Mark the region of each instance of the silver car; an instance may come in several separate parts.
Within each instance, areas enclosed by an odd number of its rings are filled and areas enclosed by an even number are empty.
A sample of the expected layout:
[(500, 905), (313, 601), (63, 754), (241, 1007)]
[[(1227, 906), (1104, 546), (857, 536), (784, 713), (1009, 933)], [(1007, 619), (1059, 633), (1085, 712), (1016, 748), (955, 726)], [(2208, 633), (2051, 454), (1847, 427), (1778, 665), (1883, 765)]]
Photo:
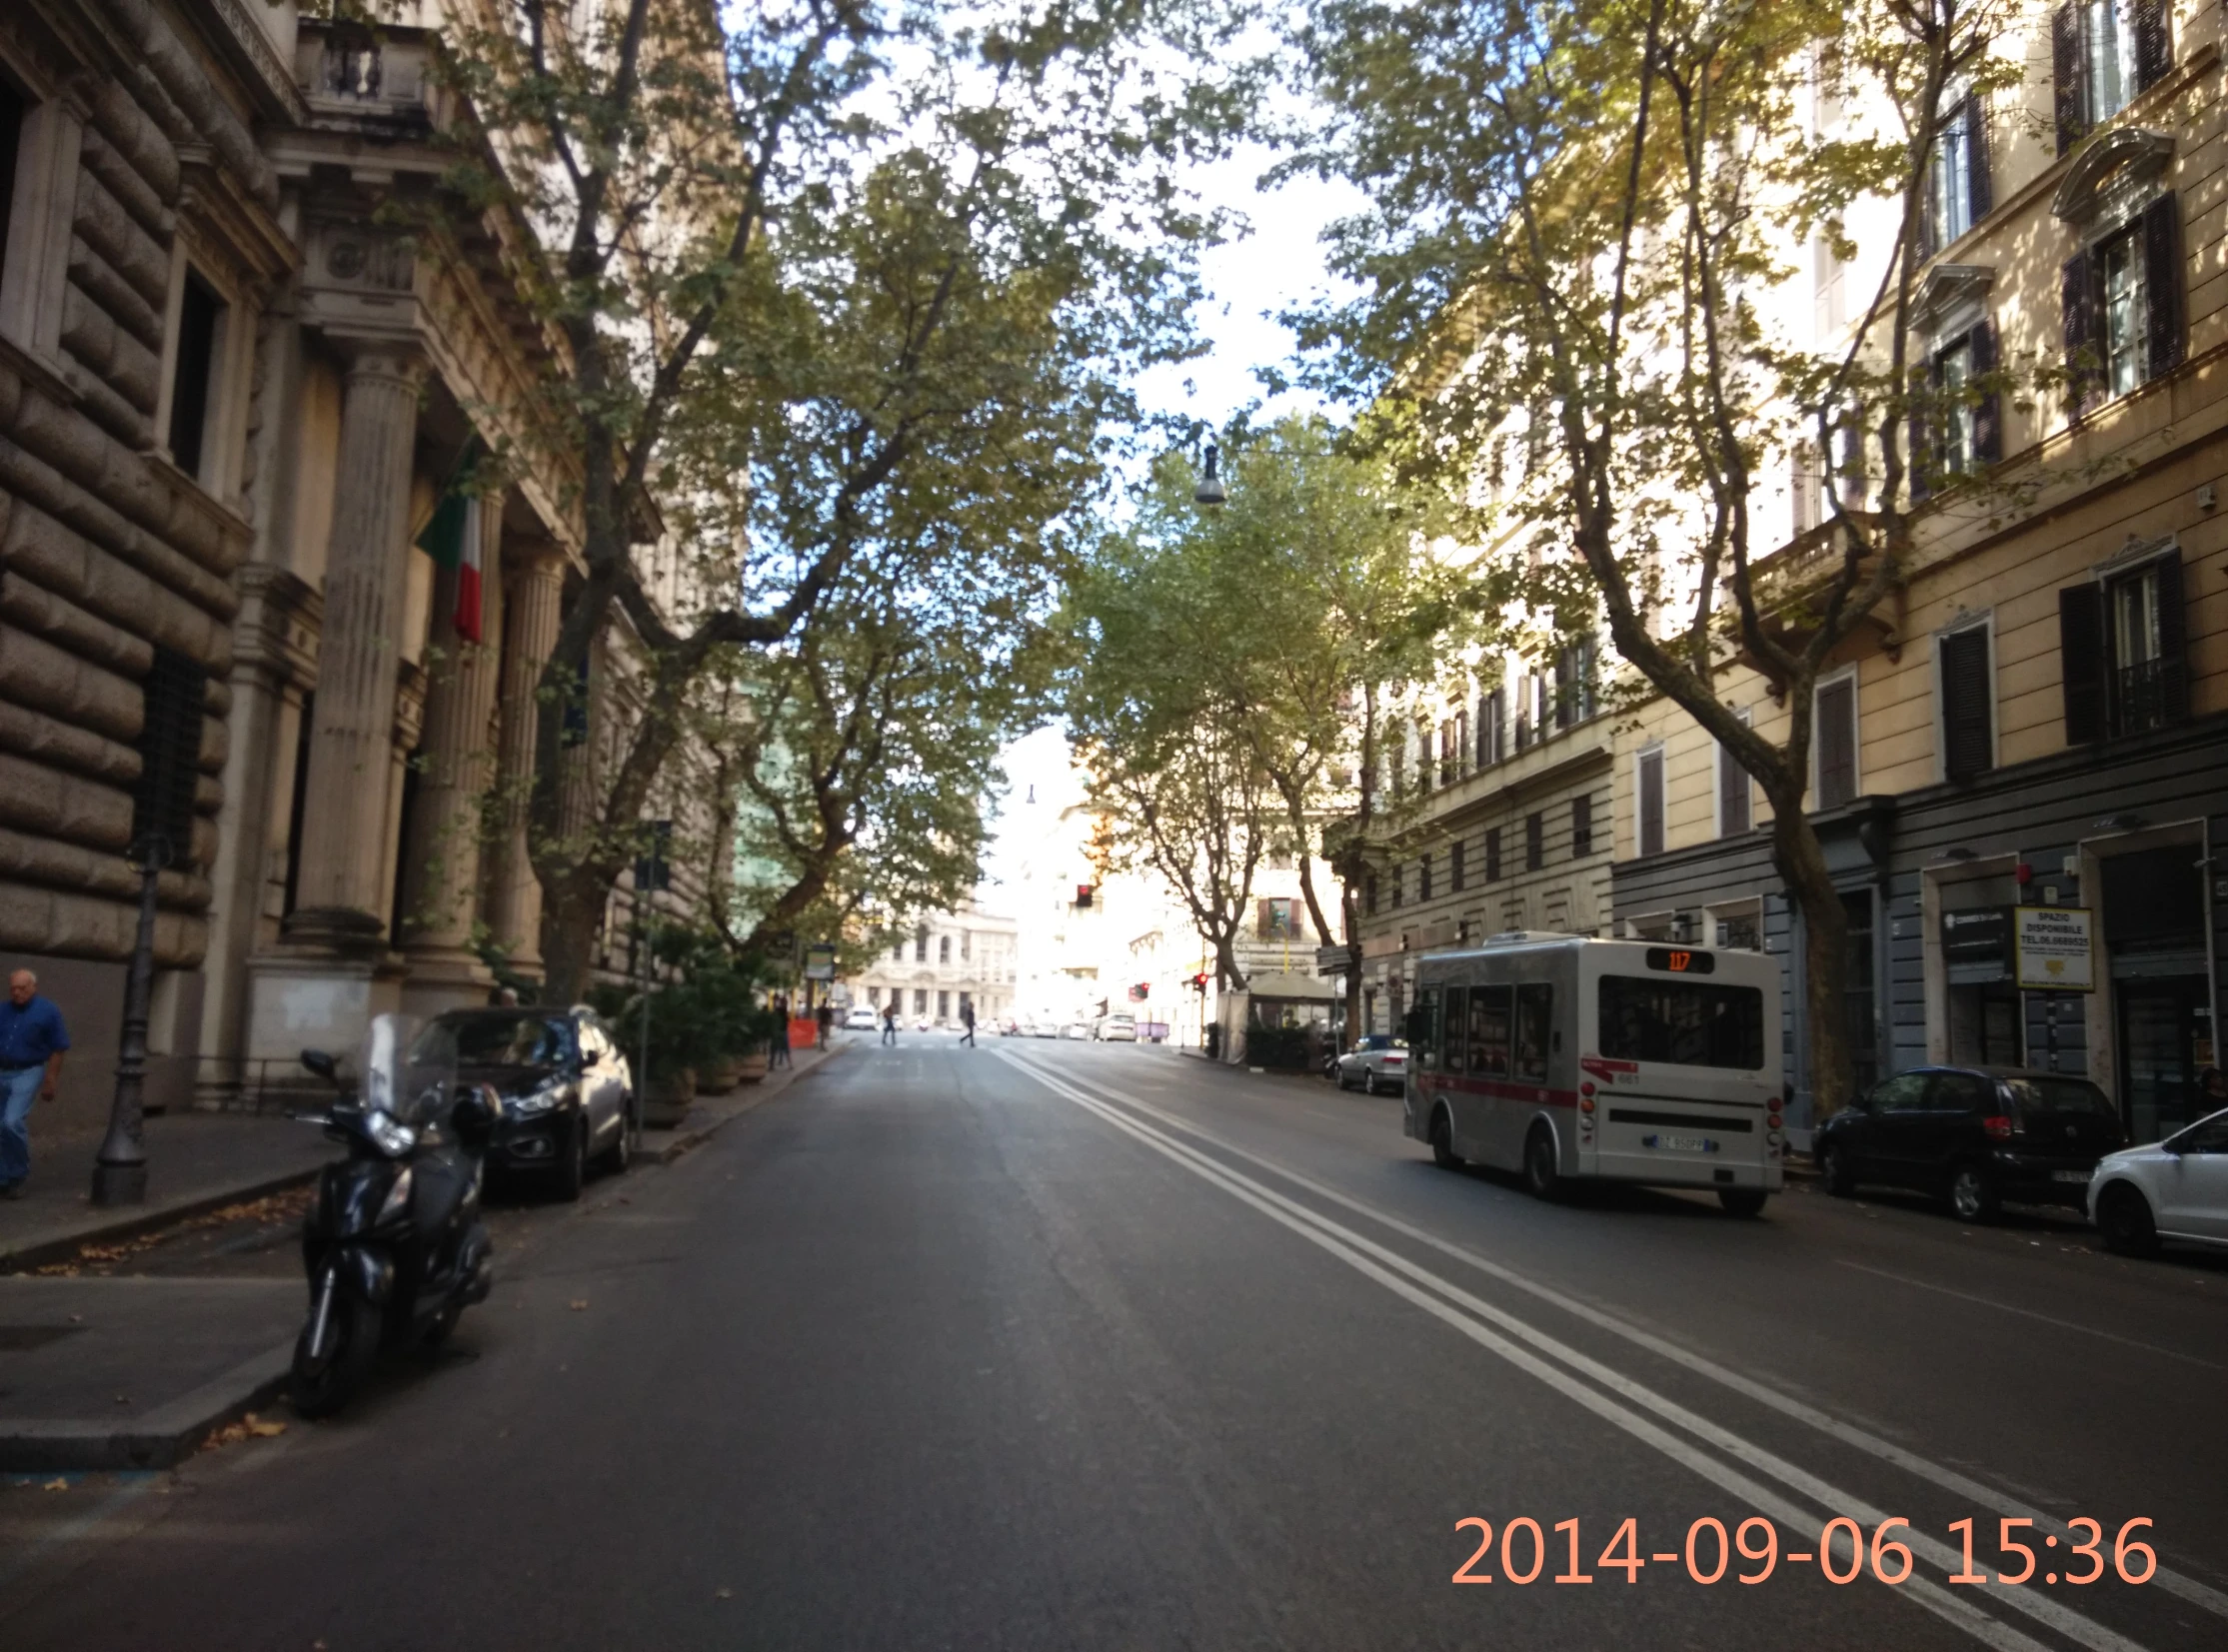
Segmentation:
[(1404, 1090), (1408, 1046), (1405, 1040), (1389, 1034), (1373, 1033), (1363, 1035), (1356, 1047), (1341, 1054), (1336, 1063), (1336, 1078), (1340, 1089), (1361, 1089), (1371, 1094), (1385, 1088), (1396, 1093)]
[(2158, 1142), (2121, 1149), (2100, 1159), (2088, 1189), (2088, 1212), (2108, 1248), (2121, 1254), (2150, 1255), (2167, 1239), (2228, 1247), (2228, 1109), (2223, 1109)]

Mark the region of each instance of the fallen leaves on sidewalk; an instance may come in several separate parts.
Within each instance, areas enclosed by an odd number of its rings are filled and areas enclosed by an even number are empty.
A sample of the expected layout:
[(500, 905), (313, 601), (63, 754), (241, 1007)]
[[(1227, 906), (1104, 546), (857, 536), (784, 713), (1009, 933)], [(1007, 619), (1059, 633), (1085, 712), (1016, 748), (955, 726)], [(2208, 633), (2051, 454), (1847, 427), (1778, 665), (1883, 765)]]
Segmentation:
[(49, 1492), (58, 1491), (66, 1491), (69, 1487), (69, 1481), (63, 1477), (59, 1477), (44, 1484), (42, 1489)]
[(251, 1438), (270, 1438), (284, 1434), (289, 1426), (285, 1421), (263, 1417), (250, 1411), (237, 1421), (215, 1430), (203, 1442), (202, 1450), (214, 1449)]
[(300, 1222), (315, 1194), (314, 1187), (305, 1186), (227, 1205), (114, 1243), (88, 1242), (80, 1245), (73, 1258), (35, 1267), (34, 1274), (53, 1277), (75, 1277), (87, 1269), (97, 1276), (113, 1274), (119, 1267), (187, 1234), (249, 1222), (278, 1231)]
[(589, 1305), (588, 1299), (572, 1299), (569, 1305), (572, 1311), (584, 1311)]

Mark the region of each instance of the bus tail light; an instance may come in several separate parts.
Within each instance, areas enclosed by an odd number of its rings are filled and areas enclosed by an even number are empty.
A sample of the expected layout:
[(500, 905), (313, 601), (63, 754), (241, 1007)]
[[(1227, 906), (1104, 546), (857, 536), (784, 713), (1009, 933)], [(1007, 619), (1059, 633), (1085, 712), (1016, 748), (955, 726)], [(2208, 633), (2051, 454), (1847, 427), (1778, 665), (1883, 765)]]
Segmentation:
[(1981, 1120), (1984, 1131), (1992, 1138), (2003, 1139), (2010, 1137), (2013, 1132), (2012, 1121), (2007, 1115), (1986, 1116)]
[(1582, 1114), (1590, 1115), (1595, 1111), (1596, 1103), (1590, 1094), (1582, 1096), (1579, 1102), (1579, 1109)]
[(1783, 1116), (1776, 1104), (1767, 1114), (1767, 1129), (1778, 1132), (1783, 1126)]

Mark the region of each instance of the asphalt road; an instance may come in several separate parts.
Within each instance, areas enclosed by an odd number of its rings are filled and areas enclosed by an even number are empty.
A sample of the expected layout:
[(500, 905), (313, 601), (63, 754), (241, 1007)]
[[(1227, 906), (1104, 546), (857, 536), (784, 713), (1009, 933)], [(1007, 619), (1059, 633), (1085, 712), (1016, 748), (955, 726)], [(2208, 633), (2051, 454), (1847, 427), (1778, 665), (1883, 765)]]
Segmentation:
[[(1397, 1102), (1215, 1070), (1160, 1049), (919, 1038), (856, 1048), (674, 1165), (596, 1184), (583, 1205), (506, 1217), (499, 1288), (438, 1364), (401, 1360), (345, 1418), (205, 1453), (176, 1475), (0, 1490), (0, 1638), (11, 1648), (2202, 1648), (2228, 1641), (2228, 1511), (2218, 1402), (2228, 1363), (2228, 1268), (2200, 1260), (2126, 1265), (2047, 1217), (1975, 1232), (1919, 1206), (1791, 1192), (1748, 1223), (1699, 1198), (1639, 1192), (1543, 1207), (1500, 1179), (1439, 1171), (1398, 1132)], [(1827, 1581), (1856, 1557), (1819, 1537), (1836, 1515), (1918, 1550), (1907, 1582)], [(2140, 1585), (2114, 1575), (2114, 1538), (2139, 1517), (2159, 1570)], [(2103, 1581), (2075, 1587), (2065, 1575), (2085, 1516), (2099, 1523)], [(2003, 1520), (2038, 1554), (2032, 1586), (1998, 1584)], [(1984, 1583), (1948, 1585), (1967, 1517)], [(1718, 1582), (1714, 1520), (1772, 1566), (1734, 1554)]]

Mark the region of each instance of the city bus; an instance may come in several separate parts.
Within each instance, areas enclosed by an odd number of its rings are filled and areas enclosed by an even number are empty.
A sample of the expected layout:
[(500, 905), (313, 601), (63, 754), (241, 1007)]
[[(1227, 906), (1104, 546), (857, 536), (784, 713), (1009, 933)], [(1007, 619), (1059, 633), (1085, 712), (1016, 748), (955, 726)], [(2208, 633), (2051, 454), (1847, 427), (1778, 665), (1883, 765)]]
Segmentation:
[(1562, 934), (1516, 932), (1492, 937), (1477, 948), (1422, 957), (1407, 1030), (1404, 1130), (1447, 1168), (1470, 1162), (1520, 1172), (1533, 1194), (1552, 1199), (1574, 1182), (1601, 1180), (1714, 1190), (1729, 1213), (1754, 1216), (1783, 1184), (1785, 1144), (1778, 963), (1761, 953)]

